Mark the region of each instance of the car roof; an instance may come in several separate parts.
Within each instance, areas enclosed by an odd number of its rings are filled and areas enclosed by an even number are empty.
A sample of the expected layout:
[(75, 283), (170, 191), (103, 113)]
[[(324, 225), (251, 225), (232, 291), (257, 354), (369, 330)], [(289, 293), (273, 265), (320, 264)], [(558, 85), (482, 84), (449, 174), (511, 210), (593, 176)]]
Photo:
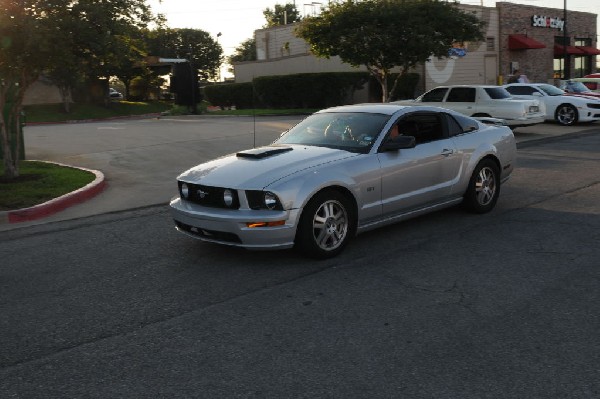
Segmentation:
[(340, 106), (324, 109), (317, 112), (318, 113), (343, 112), (351, 112), (374, 113), (389, 115), (392, 115), (399, 111), (405, 110), (408, 111), (412, 110), (429, 111), (442, 112), (454, 114), (454, 111), (448, 109), (416, 103), (413, 105), (403, 105), (397, 104), (393, 103), (369, 103), (349, 105)]
[(359, 104), (338, 106), (324, 109), (317, 112), (317, 113), (334, 112), (354, 112), (375, 113), (391, 115), (400, 110), (407, 107), (401, 105), (390, 103), (367, 103), (363, 104)]

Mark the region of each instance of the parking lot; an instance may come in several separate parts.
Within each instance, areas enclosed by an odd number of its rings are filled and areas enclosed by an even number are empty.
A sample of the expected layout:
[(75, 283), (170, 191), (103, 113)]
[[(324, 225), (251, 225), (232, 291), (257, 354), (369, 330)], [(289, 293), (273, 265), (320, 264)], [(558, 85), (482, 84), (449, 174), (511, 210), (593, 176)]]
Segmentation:
[[(0, 325), (0, 397), (34, 398), (67, 397), (225, 397), (514, 398), (592, 398), (600, 393), (598, 378), (600, 313), (598, 308), (600, 205), (600, 135), (590, 132), (520, 146), (518, 168), (503, 188), (496, 210), (486, 215), (470, 215), (456, 207), (358, 236), (340, 257), (318, 263), (292, 251), (250, 252), (202, 243), (177, 233), (163, 204), (0, 232), (0, 302), (3, 316)], [(112, 153), (101, 150), (102, 156), (87, 156), (98, 162)], [(186, 155), (182, 145), (174, 149)]]

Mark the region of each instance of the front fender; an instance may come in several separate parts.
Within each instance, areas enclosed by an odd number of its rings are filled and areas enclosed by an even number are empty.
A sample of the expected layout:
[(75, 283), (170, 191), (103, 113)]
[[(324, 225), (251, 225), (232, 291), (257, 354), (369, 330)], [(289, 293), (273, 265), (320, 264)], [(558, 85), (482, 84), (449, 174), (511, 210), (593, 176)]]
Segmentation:
[(283, 205), (286, 210), (303, 208), (316, 193), (326, 188), (335, 186), (342, 187), (351, 192), (358, 209), (362, 209), (372, 203), (381, 203), (381, 180), (379, 163), (376, 157), (370, 154), (365, 154), (359, 156), (301, 171), (269, 185), (265, 189), (273, 192), (278, 195)]

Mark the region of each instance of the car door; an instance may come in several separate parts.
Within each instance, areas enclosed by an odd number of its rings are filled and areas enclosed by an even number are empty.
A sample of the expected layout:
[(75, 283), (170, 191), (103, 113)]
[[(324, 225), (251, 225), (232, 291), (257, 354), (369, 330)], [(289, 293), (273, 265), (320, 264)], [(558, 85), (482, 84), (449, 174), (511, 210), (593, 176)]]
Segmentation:
[(476, 87), (451, 87), (443, 105), (445, 107), (464, 114), (470, 116), (478, 112), (476, 108)]
[[(454, 143), (447, 133), (445, 114), (440, 112), (418, 111), (401, 118), (397, 123), (401, 125), (400, 134), (415, 136), (416, 146), (412, 148), (378, 153), (381, 170), (382, 211), (384, 216), (388, 216), (440, 202), (451, 196), (453, 186), (460, 171), (461, 160)], [(404, 122), (415, 122), (416, 130), (411, 132), (402, 128)]]

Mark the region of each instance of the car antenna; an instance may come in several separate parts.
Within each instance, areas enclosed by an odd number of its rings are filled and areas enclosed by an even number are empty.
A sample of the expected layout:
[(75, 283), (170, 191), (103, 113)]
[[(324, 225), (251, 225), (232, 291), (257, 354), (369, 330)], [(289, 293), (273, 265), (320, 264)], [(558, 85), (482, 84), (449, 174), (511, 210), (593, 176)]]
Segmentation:
[(252, 81), (252, 85), (251, 94), (252, 97), (251, 102), (252, 106), (253, 126), (253, 148), (256, 148), (256, 116), (255, 103), (254, 82), (254, 77), (253, 75)]

